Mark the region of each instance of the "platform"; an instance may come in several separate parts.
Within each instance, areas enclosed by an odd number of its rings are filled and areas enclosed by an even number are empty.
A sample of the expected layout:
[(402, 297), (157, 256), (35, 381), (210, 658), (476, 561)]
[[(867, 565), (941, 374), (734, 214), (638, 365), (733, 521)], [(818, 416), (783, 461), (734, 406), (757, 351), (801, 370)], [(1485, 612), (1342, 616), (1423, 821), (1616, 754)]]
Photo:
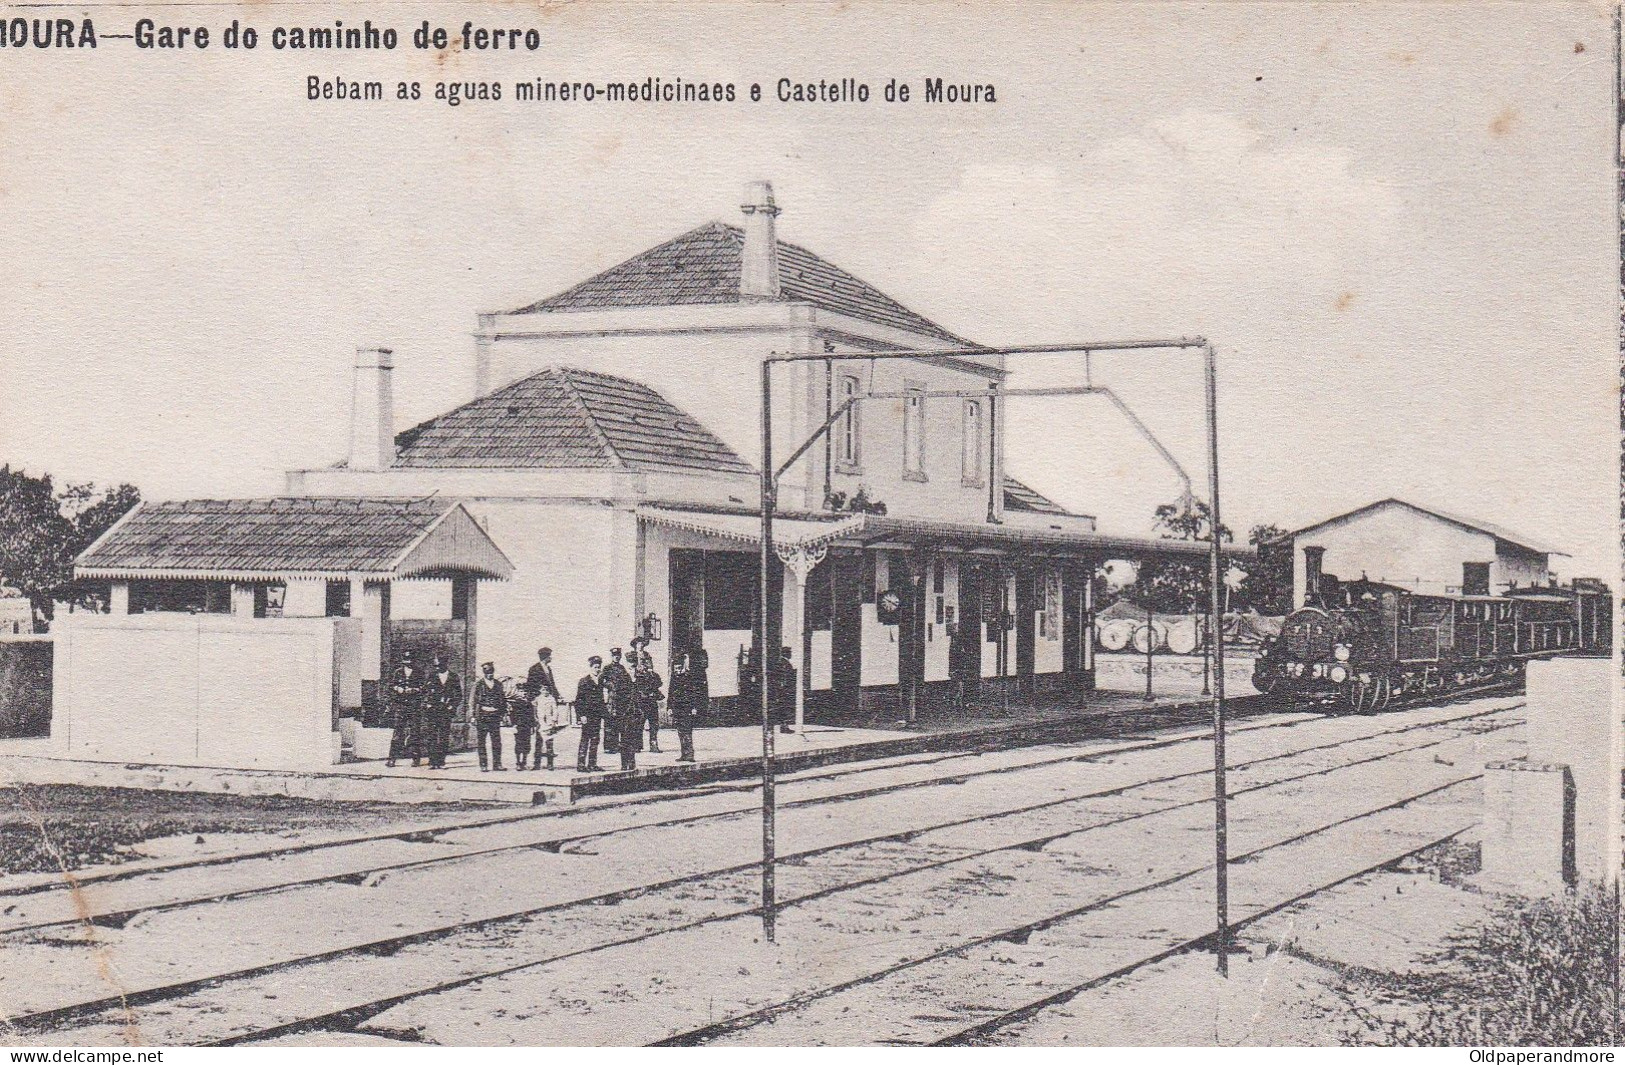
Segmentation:
[[(365, 760), (308, 771), (107, 762), (61, 757), (49, 738), (0, 740), (0, 783), (64, 784), (256, 795), (282, 795), (319, 800), (413, 803), (567, 804), (583, 798), (655, 791), (752, 776), (761, 772), (761, 730), (756, 726), (701, 728), (694, 733), (698, 763), (677, 763), (677, 733), (662, 730), (662, 753), (640, 752), (637, 770), (620, 772), (618, 756), (600, 754), (601, 774), (581, 774), (574, 769), (579, 730), (570, 727), (553, 735), (556, 769), (514, 771), (512, 729), (504, 729), (504, 771), (481, 772), (475, 752), (451, 754), (445, 771)], [(933, 751), (985, 749), (1128, 731), (1153, 725), (1205, 720), (1209, 702), (1176, 695), (1149, 705), (1140, 698), (1117, 693), (1096, 693), (1084, 707), (1043, 707), (1009, 712), (995, 719), (924, 722), (908, 728), (838, 727), (810, 724), (796, 734), (775, 733), (775, 764), (781, 772)], [(1235, 700), (1236, 713), (1244, 712), (1248, 700)]]

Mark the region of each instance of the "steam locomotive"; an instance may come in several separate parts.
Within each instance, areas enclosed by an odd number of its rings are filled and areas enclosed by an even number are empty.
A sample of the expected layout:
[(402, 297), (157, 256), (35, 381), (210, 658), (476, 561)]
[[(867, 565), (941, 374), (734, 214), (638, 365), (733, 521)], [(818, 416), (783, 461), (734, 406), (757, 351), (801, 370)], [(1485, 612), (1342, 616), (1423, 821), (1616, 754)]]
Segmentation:
[(1434, 595), (1363, 579), (1341, 582), (1327, 574), (1310, 603), (1285, 618), (1280, 635), (1267, 642), (1255, 662), (1253, 682), (1258, 691), (1299, 702), (1329, 704), (1358, 713), (1376, 713), (1397, 702), (1426, 694), (1440, 694), (1520, 678), (1529, 659), (1608, 646), (1598, 597), (1574, 587), (1513, 588), (1503, 595)]

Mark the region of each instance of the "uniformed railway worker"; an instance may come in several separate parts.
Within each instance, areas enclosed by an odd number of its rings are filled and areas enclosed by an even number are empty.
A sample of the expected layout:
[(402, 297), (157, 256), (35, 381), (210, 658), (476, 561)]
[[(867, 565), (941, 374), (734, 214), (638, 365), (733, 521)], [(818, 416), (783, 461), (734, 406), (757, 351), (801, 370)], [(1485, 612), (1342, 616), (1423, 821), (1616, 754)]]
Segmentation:
[(605, 754), (614, 754), (620, 750), (620, 723), (623, 713), (627, 712), (633, 700), (632, 679), (622, 661), (622, 648), (616, 647), (610, 649), (611, 662), (604, 667), (600, 678), (606, 709), (604, 741)]
[(638, 654), (632, 675), (635, 709), (633, 744), (636, 751), (643, 750), (643, 729), (647, 727), (650, 753), (662, 753), (658, 745), (659, 725), (659, 711), (662, 695), (662, 683), (659, 675), (653, 666), (652, 658), (645, 653)]
[(606, 711), (604, 693), (600, 678), (603, 671), (602, 658), (593, 655), (589, 660), (589, 672), (578, 682), (574, 707), (580, 723), (580, 740), (578, 748), (576, 767), (578, 772), (602, 772), (598, 762), (598, 750), (600, 731), (604, 722)]
[(463, 702), (464, 690), (461, 678), (450, 667), (444, 654), (436, 653), (434, 660), (434, 667), (427, 677), (424, 697), (425, 751), (430, 769), (445, 769), (447, 752), (449, 747), (451, 722)]
[(476, 744), (481, 771), (494, 770), (503, 772), (501, 727), (503, 716), (507, 709), (507, 694), (501, 679), (496, 677), (492, 661), (481, 664), (482, 676), (474, 683), (471, 700), (476, 730)]
[(425, 689), (425, 678), (412, 649), (406, 649), (401, 656), (402, 664), (393, 674), (388, 691), (393, 728), (386, 767), (394, 767), (398, 758), (410, 755), (414, 767), (421, 765), (422, 750), (423, 700)]
[(703, 661), (703, 652), (679, 653), (668, 688), (668, 701), (674, 726), (679, 736), (679, 762), (694, 762), (693, 729), (699, 718), (709, 706), (708, 680)]

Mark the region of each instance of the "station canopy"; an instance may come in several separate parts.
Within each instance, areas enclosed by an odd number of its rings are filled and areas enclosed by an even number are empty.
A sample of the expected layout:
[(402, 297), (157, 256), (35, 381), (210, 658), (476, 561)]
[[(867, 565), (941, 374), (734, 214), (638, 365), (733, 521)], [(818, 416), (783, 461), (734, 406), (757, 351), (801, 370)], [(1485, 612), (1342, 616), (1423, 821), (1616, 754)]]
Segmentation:
[(507, 580), (514, 565), (459, 502), (433, 499), (403, 500), (361, 498), (269, 498), (242, 500), (196, 500), (140, 504), (76, 559), (75, 576), (90, 579), (181, 579), (251, 581), (298, 579), (358, 579), (387, 580), (416, 577), (469, 577)]
[[(950, 547), (1082, 557), (1170, 555), (1206, 557), (1210, 549), (1207, 542), (1104, 534), (1091, 531), (959, 521), (931, 520), (864, 513), (795, 513), (773, 518), (774, 546), (788, 549), (833, 544), (877, 547), (882, 545)], [(696, 532), (740, 542), (760, 544), (760, 514), (742, 510), (682, 508), (646, 504), (637, 511), (644, 522)], [(1254, 556), (1252, 549), (1226, 545), (1225, 555), (1242, 558)]]

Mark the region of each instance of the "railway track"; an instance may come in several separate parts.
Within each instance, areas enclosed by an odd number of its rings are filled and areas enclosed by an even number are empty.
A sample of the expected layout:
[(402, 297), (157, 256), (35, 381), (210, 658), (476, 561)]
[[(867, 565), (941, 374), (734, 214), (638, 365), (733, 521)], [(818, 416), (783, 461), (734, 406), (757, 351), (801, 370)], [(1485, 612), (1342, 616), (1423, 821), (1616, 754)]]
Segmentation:
[[(345, 882), (359, 876), (393, 872), (538, 848), (556, 851), (613, 832), (674, 826), (758, 810), (760, 801), (749, 797), (756, 785), (732, 785), (674, 798), (670, 794), (614, 806), (504, 815), (370, 836), (170, 863), (161, 868), (109, 873), (0, 893), (0, 934), (85, 922), (116, 929), (136, 915), (310, 885)], [(849, 778), (902, 773), (913, 778), (873, 786), (781, 800), (779, 809), (857, 800), (895, 792), (1096, 760), (1100, 757), (1203, 741), (1204, 735), (1174, 735), (1079, 753), (1022, 754), (1009, 763), (972, 768), (938, 777), (928, 771), (950, 761), (976, 761), (979, 754), (960, 752), (923, 759), (785, 777), (780, 786), (787, 791), (812, 790)], [(249, 884), (228, 891), (215, 884), (197, 892), (121, 900), (113, 884), (198, 870), (247, 869), (255, 862), (276, 863), (310, 855), (332, 866), (334, 852), (380, 845), (406, 844), (403, 851), (463, 834), (519, 830), (522, 837), (494, 845), (469, 847), (453, 853), (388, 861), (363, 851), (359, 860), (318, 873), (278, 867), (263, 877), (248, 876)], [(613, 810), (616, 816), (663, 801), (661, 808), (701, 806), (701, 811), (643, 820), (632, 816), (625, 825), (574, 832), (553, 830), (556, 823), (568, 824)], [(1292, 727), (1300, 718), (1239, 726), (1236, 731)], [(743, 796), (742, 800), (723, 807), (710, 803), (718, 793)], [(5, 901), (14, 896), (48, 896), (49, 901)]]
[[(279, 859), (394, 841), (421, 843), (466, 830), (588, 816), (602, 813), (602, 804), (487, 814), (377, 833), (194, 858), (138, 863), (75, 873), (17, 887), (0, 888), (0, 902), (10, 897), (81, 891), (93, 885), (105, 885), (180, 871), (235, 865), (254, 860)], [(1171, 723), (1155, 708), (1080, 722), (1078, 735), (1062, 740), (1008, 744), (993, 741), (924, 755), (905, 755), (795, 771), (780, 777), (781, 786), (792, 787), (810, 782), (825, 783), (899, 767), (918, 769), (1014, 749), (1045, 749), (1061, 742), (1132, 735), (1147, 728), (1166, 727)], [(759, 791), (759, 780), (727, 780), (687, 786), (675, 798), (672, 791), (654, 792), (630, 798), (617, 798), (613, 805), (621, 811), (659, 804), (669, 807), (685, 799), (730, 794), (751, 794)], [(1078, 760), (1099, 755), (1095, 751), (1090, 755), (1044, 755), (986, 772), (1008, 772), (1035, 765)], [(1259, 725), (1232, 724), (1232, 731), (1243, 731), (1251, 727), (1277, 728), (1291, 725), (1298, 719), (1291, 716)], [(1145, 748), (1202, 738), (1176, 734), (1142, 742)], [(740, 811), (758, 806), (756, 801), (737, 804)], [(919, 783), (926, 786), (941, 778), (926, 778)], [(0, 920), (0, 934), (12, 928)]]
[[(248, 1006), (272, 978), (285, 978), (296, 986), (334, 986), (327, 978), (340, 968), (361, 993), (335, 1008), (290, 1010), (291, 1003), (268, 1009), (259, 1001), (249, 1011), (255, 1023), (230, 1025), (209, 1042), (247, 1042), (294, 1032), (350, 1028), (384, 1012), (412, 1002), (568, 960), (590, 958), (607, 951), (632, 948), (673, 932), (724, 925), (751, 917), (755, 906), (735, 903), (671, 918), (637, 935), (584, 942), (575, 949), (544, 951), (509, 947), (502, 958), (484, 942), (477, 965), (458, 960), (458, 948), (472, 948), (472, 941), (545, 915), (554, 923), (562, 916), (640, 899), (657, 900), (706, 882), (724, 885), (754, 869), (753, 862), (690, 871), (681, 875), (527, 909), (499, 913), (239, 969), (202, 974), (192, 979), (121, 989), (120, 993), (32, 1011), (11, 1019), (15, 1032), (48, 1032), (60, 1040), (65, 1028), (89, 1036), (127, 1027), (135, 1014), (163, 1004), (166, 1016), (207, 1013), (218, 1030), (221, 1008), (229, 1009), (233, 993), (239, 1007)], [(809, 889), (787, 897), (787, 911), (846, 892), (1016, 852), (1037, 853), (1063, 839), (1210, 805), (1210, 798), (1163, 801), (1082, 827), (1052, 820), (1072, 807), (1107, 798), (1130, 799), (1207, 774), (1193, 769), (1026, 805), (908, 826), (901, 831), (842, 838), (783, 854), (786, 869), (919, 840), (930, 835), (998, 823), (1019, 828), (1025, 817), (1035, 830), (992, 846), (960, 847), (869, 876), (848, 876), (849, 870), (833, 869)], [(1238, 781), (1272, 763), (1325, 755), (1358, 744), (1374, 745), (1374, 754), (1242, 783), (1234, 792), (1237, 797), (1397, 758), (1448, 742), (1449, 736), (1382, 749), (1384, 742), (1418, 731), (1472, 727), (1503, 728), (1507, 724), (1485, 721), (1515, 711), (1515, 705), (1439, 717), (1376, 731), (1359, 737), (1298, 746), (1235, 765)], [(1200, 742), (1196, 736), (1122, 745), (1110, 750), (879, 787), (800, 801), (802, 807), (857, 802), (944, 781), (971, 781), (990, 775), (1041, 771), (1063, 763)], [(377, 981), (356, 978), (369, 968), (365, 962), (386, 956), (399, 963), (404, 952), (412, 952), (418, 968), (410, 985), (379, 996)], [(606, 841), (656, 829), (670, 829), (739, 817), (732, 809), (580, 835), (574, 842)], [(1292, 723), (1261, 724), (1248, 731), (1289, 729), (1321, 720), (1304, 717)], [(197, 1041), (198, 1027), (182, 1025), (174, 1041)], [(1177, 873), (1170, 885), (1200, 875), (1201, 867)], [(1038, 926), (1068, 918), (1063, 914), (1044, 916)], [(1020, 935), (1020, 928), (1003, 930), (1002, 936)], [(475, 857), (467, 854), (447, 857), (447, 861)], [(434, 964), (437, 949), (448, 955)], [(1446, 785), (1455, 788), (1472, 777)]]
[[(449, 839), (460, 833), (495, 831), (512, 826), (552, 825), (601, 814), (605, 807), (591, 806), (491, 815), (367, 835), (221, 855), (72, 874), (52, 881), (0, 891), (0, 934), (57, 924), (88, 922), (115, 929), (135, 915), (209, 901), (218, 901), (308, 884), (343, 881), (357, 875), (393, 871), (532, 847), (560, 848), (602, 833), (600, 829), (575, 834), (540, 831), (534, 837), (430, 858), (410, 858), (395, 862), (379, 862), (375, 855), (319, 875), (281, 867), (276, 875), (256, 880), (236, 890), (213, 889), (163, 898), (137, 897), (127, 903), (108, 904), (118, 891), (107, 886), (132, 881), (147, 881), (185, 871), (233, 867), (240, 872), (257, 863), (277, 863), (312, 857), (326, 861), (331, 853), (398, 844), (417, 845)], [(657, 827), (759, 808), (759, 802), (748, 797), (760, 789), (757, 783), (718, 782), (687, 790), (677, 798), (668, 792), (616, 802), (617, 812), (626, 813), (653, 806), (702, 805), (719, 795), (744, 795), (746, 799), (728, 808), (707, 808), (696, 814), (639, 821), (632, 817), (626, 827)], [(1002, 748), (993, 747), (883, 760), (833, 769), (811, 769), (781, 778), (781, 788), (792, 791), (888, 771), (921, 772), (946, 763), (981, 757)], [(926, 776), (865, 790), (781, 801), (781, 808), (968, 780), (980, 775), (1018, 772), (1047, 765), (1091, 760), (1119, 752), (1094, 750), (1083, 754), (1036, 755), (1005, 764), (943, 777)], [(1166, 736), (1135, 742), (1120, 751), (1152, 750), (1180, 743), (1202, 742), (1207, 733)], [(33, 918), (27, 902), (6, 901), (29, 895), (55, 897), (58, 917)], [(1116, 734), (1157, 723), (1155, 710), (1114, 718)], [(1254, 728), (1289, 728), (1304, 718), (1289, 716), (1256, 724), (1231, 724), (1233, 735)]]
[[(1094, 900), (1077, 908), (1006, 927), (923, 957), (902, 962), (747, 1014), (669, 1036), (655, 1045), (690, 1046), (726, 1044), (729, 1037), (754, 1032), (761, 1025), (771, 1025), (785, 1015), (860, 988), (883, 985), (903, 974), (937, 963), (958, 962), (961, 968), (980, 967), (983, 960), (967, 958), (973, 951), (997, 944), (1031, 945), (1031, 937), (1123, 905), (1128, 900), (1155, 900), (1178, 889), (1209, 890), (1213, 864), (1208, 863), (1136, 888)], [(946, 1031), (927, 1039), (882, 1035), (869, 1041), (891, 1044), (968, 1045), (1090, 989), (1177, 954), (1196, 949), (1214, 950), (1211, 913), (1203, 915), (1209, 928), (1195, 935), (1178, 937), (1150, 952), (1034, 999), (1024, 999), (987, 1017), (979, 1009), (963, 1011), (975, 1019), (967, 1024), (963, 1016), (915, 1014), (910, 1022), (948, 1022)], [(1363, 811), (1281, 841), (1232, 855), (1232, 863), (1250, 862), (1303, 841), (1350, 826), (1481, 779), (1481, 774), (1469, 774), (1381, 807)], [(1331, 887), (1369, 873), (1458, 836), (1462, 829), (1436, 835), (1401, 855), (1374, 864), (1360, 866), (1277, 903), (1251, 912), (1230, 924), (1233, 932)], [(771, 1043), (790, 1043), (799, 1038), (774, 1030)], [(930, 982), (933, 987), (951, 982), (938, 975)], [(804, 1034), (812, 1025), (804, 1019), (798, 1029)]]
[[(1076, 931), (1062, 956), (1098, 958), (1101, 937), (1121, 921), (1127, 907), (1140, 907), (1132, 916), (1154, 930), (1185, 902), (1186, 922), (1202, 930), (1197, 936), (1172, 936), (1152, 957), (1181, 949), (1211, 929), (1211, 864), (1200, 862), (1147, 871), (1142, 881), (1121, 890), (1101, 890), (1080, 907), (1075, 896), (1091, 894), (1088, 863), (1071, 863), (1046, 885), (1029, 878), (1034, 870), (1031, 864), (1007, 866), (1023, 883), (977, 914), (960, 905), (954, 920), (989, 930), (971, 937), (937, 924), (942, 945), (906, 956), (892, 966), (874, 964), (888, 951), (919, 942), (899, 933), (920, 931), (900, 916), (893, 934), (871, 944), (849, 941), (845, 928), (829, 929), (821, 907), (798, 901), (780, 913), (782, 941), (800, 948), (783, 967), (760, 974), (761, 983), (777, 986), (811, 978), (807, 989), (766, 1001), (695, 1029), (690, 1017), (707, 1012), (692, 1000), (646, 1021), (643, 1034), (656, 1030), (653, 1042), (687, 1045), (740, 1042), (768, 1045), (800, 1045), (816, 1042), (921, 1042), (916, 1033), (887, 1034), (900, 1015), (934, 1020), (980, 976), (993, 972), (998, 992), (1012, 973), (1009, 960), (994, 955), (965, 958), (966, 950), (1037, 951), (1039, 935)], [(1338, 794), (1352, 782), (1335, 767), (1304, 777), (1338, 775), (1337, 783), (1319, 801), (1344, 815), (1302, 831), (1265, 832), (1261, 845), (1237, 849), (1238, 869), (1285, 854), (1275, 873), (1293, 878), (1307, 840), (1333, 852), (1359, 854), (1358, 836), (1375, 833), (1380, 818), (1384, 832), (1395, 831), (1394, 817), (1409, 816), (1411, 805), (1445, 793), (1457, 794), (1479, 774), (1447, 772), (1445, 778), (1389, 801), (1364, 804)], [(987, 852), (1003, 859), (1025, 858), (1020, 852), (1044, 853), (1068, 845), (1087, 854), (1104, 842), (1098, 836), (1137, 820), (1157, 818), (1156, 838), (1180, 838), (1183, 831), (1208, 839), (1210, 804), (1197, 800), (1185, 805), (1183, 823), (1169, 823), (1166, 809), (1064, 832), (1042, 841), (1011, 840)], [(480, 1002), (539, 1001), (544, 1016), (566, 1005), (559, 997), (549, 1001), (545, 989), (555, 985), (570, 988), (573, 999), (595, 985), (597, 967), (574, 964), (549, 972), (545, 979), (512, 982), (486, 991)], [(681, 953), (696, 970), (690, 978), (707, 988), (706, 1008), (715, 1000), (750, 1003), (753, 989), (722, 967), (706, 968), (719, 949), (717, 934)], [(444, 1015), (457, 1012), (454, 1002), (422, 1002), (403, 1019), (386, 1012), (376, 1022), (381, 1029), (407, 1027), (424, 1018), (448, 1043), (465, 1041), (467, 1029), (445, 1024)], [(924, 990), (899, 985), (899, 978), (958, 961), (950, 973), (940, 973)], [(580, 1042), (582, 1029), (564, 1024), (532, 1037), (544, 1043)], [(1357, 860), (1315, 890), (1398, 857), (1385, 852), (1374, 862)], [(892, 887), (911, 882), (906, 897), (941, 898), (911, 883), (929, 870), (898, 873)], [(631, 987), (646, 1009), (672, 996), (663, 989)], [(1237, 801), (1290, 782), (1282, 778), (1236, 789)], [(1124, 964), (1131, 968), (1149, 960), (1139, 939), (1132, 936)], [(786, 1031), (787, 1017), (822, 1006), (823, 1011)], [(971, 882), (959, 877), (948, 895), (961, 904)], [(623, 953), (607, 950), (596, 965), (613, 969)], [(642, 1041), (642, 1033), (616, 1028), (625, 1041)], [(1420, 848), (1462, 830), (1457, 829), (1415, 843)], [(983, 855), (966, 855), (949, 865), (973, 864)], [(762, 965), (764, 959), (736, 949), (735, 953)], [(1384, 765), (1376, 776), (1387, 779), (1393, 767)], [(860, 908), (859, 899), (850, 899), (844, 908)], [(889, 923), (893, 906), (878, 916)], [(854, 1003), (853, 996), (868, 991), (868, 998)], [(735, 921), (732, 943), (743, 929)], [(822, 939), (822, 949), (803, 944)], [(758, 978), (753, 964), (747, 983)], [(935, 914), (913, 918), (929, 923)]]

